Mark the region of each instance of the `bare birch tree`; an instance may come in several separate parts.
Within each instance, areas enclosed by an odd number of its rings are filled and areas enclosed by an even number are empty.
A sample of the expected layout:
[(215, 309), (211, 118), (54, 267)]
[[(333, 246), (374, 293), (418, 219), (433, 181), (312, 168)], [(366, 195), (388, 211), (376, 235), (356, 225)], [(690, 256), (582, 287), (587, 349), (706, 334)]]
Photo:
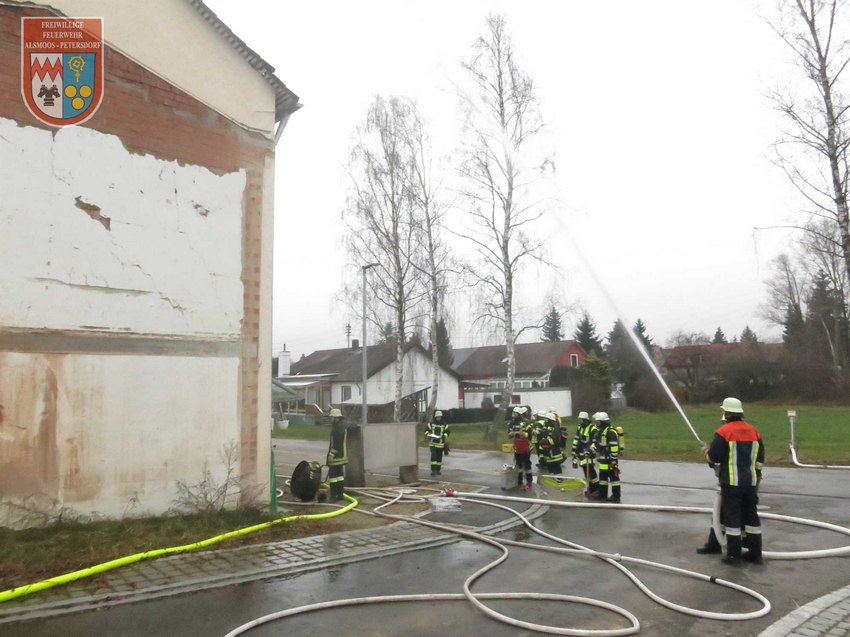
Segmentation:
[(369, 109), (365, 124), (358, 129), (356, 142), (351, 153), (349, 169), (353, 184), (345, 215), (348, 227), (347, 248), (354, 263), (360, 266), (371, 263), (377, 263), (367, 299), (375, 320), (380, 322), (390, 315), (396, 349), (394, 407), (393, 421), (400, 421), (404, 374), (403, 360), (410, 317), (409, 312), (420, 300), (422, 292), (417, 270), (413, 267), (412, 256), (419, 243), (409, 188), (410, 160), (406, 138), (412, 114), (410, 101), (394, 97), (386, 99), (378, 95)]
[(772, 98), (778, 110), (786, 116), (789, 128), (775, 146), (778, 164), (807, 203), (807, 219), (796, 227), (806, 232), (814, 243), (838, 256), (844, 271), (842, 279), (850, 279), (850, 219), (848, 215), (848, 161), (850, 157), (850, 105), (848, 93), (847, 68), (850, 63), (850, 9), (846, 0), (782, 0), (782, 19), (773, 27), (793, 52), (795, 61), (806, 80), (799, 95), (790, 90), (773, 92)]
[(464, 65), (474, 88), (461, 96), (465, 101), (467, 118), (466, 141), (463, 149), (464, 160), (460, 169), (461, 195), (467, 203), (471, 228), (466, 236), (474, 245), (480, 262), (473, 276), (477, 288), (486, 295), (479, 319), (496, 325), (503, 333), (506, 350), (506, 380), (499, 409), (490, 429), (492, 435), (511, 401), (515, 378), (515, 344), (518, 333), (515, 324), (515, 285), (518, 272), (526, 261), (541, 258), (542, 241), (533, 236), (533, 223), (543, 215), (541, 205), (533, 200), (535, 183), (552, 165), (551, 158), (542, 153), (536, 143), (543, 127), (531, 77), (519, 68), (504, 16), (492, 14), (486, 18), (486, 30), (474, 43), (472, 56)]
[(422, 242), (413, 262), (424, 279), (425, 297), (428, 307), (427, 313), (430, 331), (430, 349), (432, 361), (432, 375), (431, 390), (426, 417), (430, 418), (436, 406), (439, 392), (439, 372), (441, 363), (437, 338), (437, 326), (443, 314), (447, 280), (453, 269), (453, 261), (450, 257), (444, 241), (444, 223), (447, 206), (440, 196), (440, 181), (436, 178), (433, 163), (433, 151), (425, 125), (417, 107), (413, 104), (406, 141), (411, 162), (409, 190), (414, 210), (413, 217), (418, 227), (417, 232)]

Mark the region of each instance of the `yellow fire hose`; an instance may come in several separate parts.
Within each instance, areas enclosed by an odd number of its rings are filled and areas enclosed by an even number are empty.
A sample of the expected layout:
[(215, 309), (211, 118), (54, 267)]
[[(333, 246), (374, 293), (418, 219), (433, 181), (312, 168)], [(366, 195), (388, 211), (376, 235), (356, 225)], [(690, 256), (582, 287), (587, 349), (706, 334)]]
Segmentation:
[(37, 582), (21, 586), (4, 591), (0, 591), (0, 603), (49, 588), (60, 585), (144, 560), (163, 555), (192, 551), (209, 546), (228, 539), (256, 532), (280, 523), (298, 520), (315, 520), (331, 518), (345, 513), (359, 505), (358, 500), (344, 493), (345, 498), (349, 503), (345, 507), (330, 512), (318, 514), (302, 514), (283, 517), (267, 522), (224, 533), (195, 543), (178, 546), (150, 550), (119, 558)]

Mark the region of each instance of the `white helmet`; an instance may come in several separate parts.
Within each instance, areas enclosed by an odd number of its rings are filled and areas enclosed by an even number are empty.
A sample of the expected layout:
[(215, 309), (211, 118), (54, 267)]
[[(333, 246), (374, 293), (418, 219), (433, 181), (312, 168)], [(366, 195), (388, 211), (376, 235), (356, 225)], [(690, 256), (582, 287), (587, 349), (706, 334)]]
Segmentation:
[(437, 418), (443, 417), (443, 415), (442, 411), (438, 410), (433, 413), (434, 417)]
[(609, 421), (610, 419), (607, 413), (605, 412), (597, 412), (594, 416), (594, 420), (601, 422)]
[(558, 417), (556, 413), (552, 411), (550, 411), (545, 413), (544, 417), (548, 420), (550, 420), (554, 422), (558, 422)]
[(539, 410), (538, 410), (536, 414), (538, 418), (543, 418), (547, 417), (549, 412), (543, 409)]
[(728, 413), (743, 414), (743, 407), (741, 402), (738, 398), (728, 397), (723, 400), (721, 407), (723, 411)]
[(590, 418), (587, 411), (582, 411), (578, 414), (578, 418), (581, 419), (589, 420)]
[(513, 413), (515, 414), (522, 415), (527, 411), (526, 407), (522, 406), (517, 406), (513, 408)]
[(334, 408), (335, 409), (331, 409), (329, 413), (329, 417), (334, 418), (340, 418), (344, 417), (340, 409)]

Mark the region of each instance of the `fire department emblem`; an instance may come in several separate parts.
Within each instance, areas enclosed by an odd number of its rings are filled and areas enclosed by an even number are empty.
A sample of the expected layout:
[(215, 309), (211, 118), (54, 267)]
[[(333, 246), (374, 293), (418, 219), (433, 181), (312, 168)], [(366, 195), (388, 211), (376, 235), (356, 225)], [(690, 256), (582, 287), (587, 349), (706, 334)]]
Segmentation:
[(103, 97), (104, 73), (103, 25), (101, 18), (22, 17), (22, 96), (29, 110), (36, 118), (49, 125), (59, 127), (82, 123), (92, 117), (100, 105)]

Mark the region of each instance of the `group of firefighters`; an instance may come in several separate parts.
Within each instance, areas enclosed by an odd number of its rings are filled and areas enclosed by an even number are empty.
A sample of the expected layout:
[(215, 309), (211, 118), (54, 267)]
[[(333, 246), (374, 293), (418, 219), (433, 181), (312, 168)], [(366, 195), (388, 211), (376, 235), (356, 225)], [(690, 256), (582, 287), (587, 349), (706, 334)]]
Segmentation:
[[(537, 466), (540, 474), (562, 474), (562, 465), (566, 461), (568, 444), (573, 467), (581, 468), (586, 484), (585, 494), (588, 498), (616, 503), (620, 503), (621, 493), (619, 459), (623, 452), (623, 431), (621, 427), (614, 427), (607, 413), (599, 411), (590, 418), (587, 412), (580, 412), (577, 428), (570, 445), (567, 428), (555, 410), (539, 410), (533, 415), (526, 406), (518, 406), (513, 408), (508, 427), (508, 437), (512, 439), (517, 480), (517, 486), (523, 490), (530, 490), (533, 483), (532, 454), (537, 456)], [(434, 411), (433, 419), (425, 428), (425, 437), (431, 452), (431, 476), (441, 475), (443, 455), (448, 453), (449, 426), (444, 421), (442, 411)], [(608, 496), (609, 485), (612, 492)]]
[[(588, 498), (616, 503), (620, 503), (621, 489), (619, 474), (619, 458), (623, 453), (622, 428), (613, 426), (607, 412), (596, 412), (591, 419), (587, 412), (582, 411), (571, 443), (569, 452), (574, 468), (581, 468), (586, 484), (585, 494)], [(537, 457), (537, 466), (541, 473), (561, 474), (566, 457), (568, 441), (568, 432), (555, 410), (541, 410), (532, 415), (527, 407), (517, 406), (513, 410), (508, 433), (513, 442), (514, 457), (517, 474), (517, 486), (524, 490), (530, 490), (533, 481), (531, 455), (533, 451)], [(607, 494), (610, 485), (612, 495)]]
[[(721, 490), (720, 522), (726, 541), (727, 554), (723, 561), (734, 565), (743, 560), (758, 563), (762, 562), (762, 536), (758, 510), (758, 486), (762, 478), (761, 468), (765, 458), (764, 444), (757, 429), (744, 421), (743, 403), (737, 398), (727, 397), (721, 406), (723, 417), (710, 445), (705, 445), (703, 450), (710, 466), (717, 472)], [(591, 417), (583, 410), (578, 416), (578, 423), (570, 448), (572, 467), (581, 468), (586, 484), (585, 495), (591, 499), (619, 503), (621, 496), (619, 459), (625, 449), (622, 427), (613, 426), (607, 412), (597, 412)], [(533, 451), (537, 456), (540, 473), (559, 474), (566, 458), (567, 430), (555, 410), (541, 410), (532, 415), (527, 407), (518, 406), (513, 409), (507, 435), (512, 439), (518, 487), (529, 491), (533, 481), (531, 456)], [(330, 495), (332, 501), (343, 499), (343, 469), (348, 460), (345, 428), (340, 410), (334, 408), (330, 413), (332, 424), (328, 456)], [(448, 452), (449, 427), (439, 409), (425, 429), (425, 436), (431, 450), (431, 475), (441, 475), (443, 454)], [(696, 551), (701, 554), (722, 552), (722, 545), (712, 527), (707, 543)]]

